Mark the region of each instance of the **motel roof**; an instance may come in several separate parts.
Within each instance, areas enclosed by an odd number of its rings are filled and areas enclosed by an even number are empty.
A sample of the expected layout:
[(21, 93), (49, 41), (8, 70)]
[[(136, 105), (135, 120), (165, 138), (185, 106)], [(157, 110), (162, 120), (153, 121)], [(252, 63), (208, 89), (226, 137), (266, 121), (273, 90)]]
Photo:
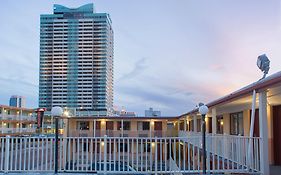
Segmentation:
[[(258, 92), (265, 89), (276, 85), (280, 83), (281, 83), (281, 71), (276, 73), (275, 73), (263, 79), (257, 81), (242, 88), (227, 95), (210, 102), (206, 104), (209, 108), (217, 105), (222, 104), (226, 102), (232, 101), (239, 98), (252, 94), (253, 90), (257, 90), (255, 91)], [(194, 113), (198, 111), (198, 108), (196, 108), (192, 110), (178, 117), (181, 117)]]

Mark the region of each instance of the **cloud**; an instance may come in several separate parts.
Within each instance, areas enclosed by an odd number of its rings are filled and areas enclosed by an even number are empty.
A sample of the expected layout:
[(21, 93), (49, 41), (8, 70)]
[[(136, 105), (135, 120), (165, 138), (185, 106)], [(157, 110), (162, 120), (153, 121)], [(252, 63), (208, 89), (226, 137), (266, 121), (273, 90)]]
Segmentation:
[(132, 110), (136, 112), (141, 115), (143, 115), (143, 111), (148, 108), (152, 107), (156, 109), (161, 109), (163, 115), (167, 116), (168, 115), (180, 115), (188, 109), (193, 108), (195, 105), (192, 100), (194, 94), (191, 92), (175, 89), (165, 87), (159, 88), (154, 87), (151, 85), (148, 89), (147, 85), (143, 86), (134, 86), (126, 85), (124, 86), (119, 86), (115, 89), (120, 97), (121, 98), (117, 98), (118, 105), (125, 106), (128, 110)]
[(131, 79), (137, 76), (143, 72), (144, 70), (148, 68), (148, 65), (146, 63), (147, 58), (142, 58), (138, 60), (135, 64), (133, 70), (128, 73), (124, 74), (119, 80), (119, 81), (129, 79)]

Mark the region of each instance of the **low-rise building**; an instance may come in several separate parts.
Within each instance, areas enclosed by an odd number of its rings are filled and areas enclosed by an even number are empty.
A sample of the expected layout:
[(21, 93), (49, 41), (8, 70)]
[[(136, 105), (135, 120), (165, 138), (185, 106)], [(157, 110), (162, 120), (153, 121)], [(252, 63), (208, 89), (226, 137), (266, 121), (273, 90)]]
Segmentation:
[(112, 137), (160, 137), (176, 135), (178, 133), (175, 133), (176, 129), (174, 123), (174, 122), (178, 120), (178, 116), (166, 117), (151, 117), (129, 116), (107, 116), (103, 117), (73, 117), (65, 118), (64, 136), (79, 137), (101, 137), (105, 136)]
[(10, 135), (14, 136), (23, 135), (29, 135), (35, 133), (36, 130), (34, 126), (36, 122), (36, 118), (34, 114), (34, 110), (32, 109), (15, 107), (3, 105), (0, 105), (0, 136)]

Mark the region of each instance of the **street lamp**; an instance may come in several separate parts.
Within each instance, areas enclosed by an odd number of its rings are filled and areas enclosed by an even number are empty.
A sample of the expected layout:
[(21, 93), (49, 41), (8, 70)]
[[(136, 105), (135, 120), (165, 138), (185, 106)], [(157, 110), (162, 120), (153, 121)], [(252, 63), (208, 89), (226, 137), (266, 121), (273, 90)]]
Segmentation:
[(206, 174), (206, 134), (205, 136), (206, 128), (205, 116), (208, 112), (208, 107), (202, 103), (199, 103), (199, 113), (201, 114), (202, 118), (202, 142), (203, 158), (203, 174)]
[(58, 121), (59, 117), (61, 117), (63, 113), (63, 109), (61, 107), (57, 106), (56, 106), (51, 109), (51, 114), (54, 118), (55, 116), (55, 174), (59, 173), (58, 172)]

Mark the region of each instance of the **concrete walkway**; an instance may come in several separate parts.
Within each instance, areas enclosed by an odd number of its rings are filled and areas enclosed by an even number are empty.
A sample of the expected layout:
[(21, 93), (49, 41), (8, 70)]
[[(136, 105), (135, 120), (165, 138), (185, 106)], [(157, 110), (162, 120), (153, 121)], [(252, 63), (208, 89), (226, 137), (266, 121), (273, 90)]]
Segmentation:
[(270, 175), (281, 175), (281, 166), (270, 166)]

